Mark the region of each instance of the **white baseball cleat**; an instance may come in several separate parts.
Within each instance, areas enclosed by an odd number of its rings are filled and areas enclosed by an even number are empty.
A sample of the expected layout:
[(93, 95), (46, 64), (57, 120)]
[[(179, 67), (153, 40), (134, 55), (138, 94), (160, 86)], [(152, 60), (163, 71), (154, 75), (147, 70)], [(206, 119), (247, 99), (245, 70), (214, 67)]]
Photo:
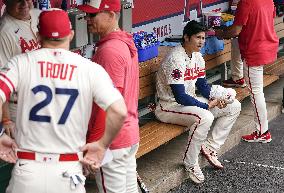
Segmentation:
[(218, 169), (222, 169), (224, 168), (220, 161), (219, 161), (217, 156), (217, 152), (211, 149), (205, 145), (203, 144), (201, 147), (201, 152), (205, 157), (211, 165)]
[(198, 183), (198, 184), (204, 182), (204, 178), (205, 179), (203, 174), (198, 164), (192, 167), (185, 166), (185, 169), (188, 173), (189, 171), (189, 176), (193, 182)]

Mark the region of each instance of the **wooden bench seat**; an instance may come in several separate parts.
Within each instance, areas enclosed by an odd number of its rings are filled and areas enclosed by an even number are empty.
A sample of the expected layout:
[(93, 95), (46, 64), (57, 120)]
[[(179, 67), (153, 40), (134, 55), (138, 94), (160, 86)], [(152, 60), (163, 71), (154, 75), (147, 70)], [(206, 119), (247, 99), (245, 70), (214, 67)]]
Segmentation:
[(158, 121), (150, 121), (145, 125), (141, 127), (140, 128), (140, 145), (139, 150), (136, 155), (137, 158), (155, 149), (161, 145), (180, 135), (181, 134), (185, 131), (185, 127), (177, 125), (163, 123)]
[(283, 16), (279, 17), (276, 17), (274, 20), (274, 27), (276, 32), (279, 39), (284, 37), (284, 29)]
[(264, 68), (264, 73), (268, 75), (275, 75), (279, 76), (284, 74), (284, 56), (283, 56), (279, 58), (278, 57), (277, 61), (269, 65), (266, 65)]

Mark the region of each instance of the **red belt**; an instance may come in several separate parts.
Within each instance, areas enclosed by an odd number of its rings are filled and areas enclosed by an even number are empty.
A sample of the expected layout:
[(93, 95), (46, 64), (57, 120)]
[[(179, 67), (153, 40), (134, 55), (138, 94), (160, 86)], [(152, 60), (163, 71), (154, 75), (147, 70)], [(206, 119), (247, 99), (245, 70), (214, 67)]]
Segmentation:
[[(34, 152), (22, 152), (18, 151), (17, 153), (17, 157), (20, 159), (32, 160), (36, 160), (36, 153)], [(73, 153), (71, 154), (60, 154), (59, 157), (59, 161), (79, 161), (79, 158), (77, 153)]]

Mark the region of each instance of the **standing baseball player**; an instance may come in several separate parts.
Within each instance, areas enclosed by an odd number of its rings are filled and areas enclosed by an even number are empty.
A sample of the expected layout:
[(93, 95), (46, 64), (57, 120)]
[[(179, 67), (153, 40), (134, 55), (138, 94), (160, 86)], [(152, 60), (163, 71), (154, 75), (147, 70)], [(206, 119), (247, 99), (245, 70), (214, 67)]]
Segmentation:
[[(121, 7), (120, 0), (93, 0), (86, 4), (77, 7), (87, 13), (88, 32), (99, 35), (100, 39), (96, 44), (97, 48), (92, 60), (101, 65), (107, 71), (114, 83), (121, 93), (126, 103), (127, 109), (127, 117), (121, 130), (110, 146), (111, 151), (114, 157), (112, 161), (104, 165), (100, 168), (100, 172), (95, 173), (96, 182), (101, 193), (138, 193), (136, 170), (136, 160), (135, 156), (138, 149), (139, 137), (138, 114), (139, 70), (137, 50), (131, 35), (119, 28), (118, 23), (120, 15), (120, 11)], [(99, 108), (95, 105), (93, 108), (87, 140), (94, 141), (100, 139), (105, 130), (104, 113), (103, 109)]]
[[(108, 146), (119, 131), (126, 116), (126, 107), (122, 96), (114, 86), (109, 76), (102, 67), (74, 53), (68, 51), (70, 42), (74, 34), (67, 13), (61, 9), (43, 11), (39, 18), (39, 37), (43, 48), (14, 57), (1, 72), (0, 81), (0, 105), (2, 105), (13, 91), (18, 91), (17, 128), (15, 135), (15, 141), (18, 146), (16, 153), (18, 160), (16, 161), (13, 149), (14, 143), (5, 134), (0, 137), (0, 159), (11, 162), (16, 162), (6, 193), (36, 193), (41, 192), (56, 193), (60, 192), (69, 193), (85, 193), (84, 183), (85, 179), (82, 172), (82, 165), (79, 160), (90, 169), (98, 169)], [(99, 141), (85, 145), (86, 141), (86, 135), (93, 101), (106, 111), (106, 129), (104, 135)], [(80, 151), (85, 152), (84, 158)]]
[[(6, 10), (0, 21), (0, 67), (2, 67), (14, 56), (23, 53), (38, 49), (40, 45), (37, 40), (36, 36), (37, 30), (38, 17), (41, 11), (37, 9), (33, 9), (33, 0), (3, 0), (6, 6)], [(6, 129), (7, 134), (10, 135), (14, 128), (14, 124), (16, 120), (17, 97), (17, 93), (13, 93), (12, 97), (5, 104), (3, 111), (2, 123)]]
[(263, 91), (263, 66), (276, 60), (279, 44), (279, 40), (274, 29), (274, 18), (276, 14), (273, 0), (243, 0), (238, 3), (234, 24), (223, 31), (216, 31), (216, 35), (220, 38), (224, 38), (226, 39), (238, 36), (241, 55), (244, 60), (244, 75), (249, 88), (251, 101), (253, 105), (255, 125), (255, 130), (252, 134), (243, 136), (242, 139), (248, 142), (257, 142), (266, 143), (272, 141), (271, 135), (268, 129), (268, 125), (267, 112), (264, 94)]
[[(211, 88), (207, 83), (205, 76), (205, 62), (200, 52), (205, 40), (205, 28), (195, 21), (191, 21), (184, 27), (183, 34), (183, 44), (174, 48), (165, 59), (157, 73), (157, 86), (156, 84), (158, 102), (155, 112), (156, 117), (162, 122), (186, 126), (190, 128), (188, 142), (183, 161), (185, 168), (189, 173), (190, 178), (196, 183), (200, 183), (204, 181), (204, 176), (199, 166), (198, 159), (200, 149), (210, 163), (217, 168), (223, 168), (217, 157), (217, 152), (225, 141), (229, 133), (241, 110), (241, 105), (239, 101), (235, 100), (230, 104), (226, 104), (224, 100), (209, 100)], [(206, 140), (207, 135), (209, 130), (212, 125), (214, 118), (217, 118), (216, 123), (212, 130), (212, 135)], [(197, 97), (195, 91), (196, 87), (203, 97)]]

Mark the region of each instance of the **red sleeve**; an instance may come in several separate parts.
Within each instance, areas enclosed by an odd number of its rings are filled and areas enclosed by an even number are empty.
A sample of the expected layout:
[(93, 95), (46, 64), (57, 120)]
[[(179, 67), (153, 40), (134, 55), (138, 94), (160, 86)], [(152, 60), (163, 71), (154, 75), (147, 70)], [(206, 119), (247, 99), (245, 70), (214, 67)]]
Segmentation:
[(250, 5), (249, 1), (245, 0), (243, 0), (239, 2), (238, 5), (236, 12), (234, 21), (234, 25), (238, 25), (241, 26), (246, 25), (247, 22), (249, 17), (250, 9)]
[[(6, 101), (8, 101), (10, 97), (11, 93), (11, 91), (9, 87), (5, 82), (5, 80), (4, 82), (1, 78), (0, 81), (0, 86), (1, 90), (3, 93), (4, 96), (5, 94), (5, 99), (2, 98), (3, 103)], [(0, 74), (1, 77), (3, 75), (1, 74)], [(1, 97), (1, 92), (0, 95)]]
[[(89, 122), (87, 136), (87, 143), (93, 142), (94, 141), (98, 141), (103, 135), (105, 130), (106, 118), (106, 112), (95, 103), (93, 103), (92, 111), (91, 116)], [(122, 88), (118, 88), (119, 91), (122, 92)]]
[(125, 69), (124, 67), (126, 62), (122, 55), (118, 50), (111, 47), (105, 47), (103, 48), (98, 50), (92, 60), (97, 63), (103, 66), (111, 78), (113, 82), (116, 87), (123, 88), (124, 86)]
[(99, 107), (96, 103), (93, 103), (92, 111), (91, 116), (89, 122), (88, 130), (87, 135), (87, 143), (99, 140), (103, 135), (104, 133), (105, 128), (105, 124), (106, 114), (104, 110)]

